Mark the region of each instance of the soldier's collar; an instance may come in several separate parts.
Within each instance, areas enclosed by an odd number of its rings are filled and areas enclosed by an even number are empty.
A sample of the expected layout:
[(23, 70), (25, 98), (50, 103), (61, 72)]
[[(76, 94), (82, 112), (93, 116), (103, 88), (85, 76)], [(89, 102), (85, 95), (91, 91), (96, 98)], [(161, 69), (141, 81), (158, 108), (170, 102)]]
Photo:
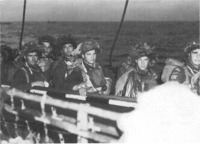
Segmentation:
[(88, 68), (95, 68), (99, 65), (95, 62), (95, 63), (91, 65), (91, 64), (84, 60), (83, 61), (83, 62), (87, 69)]
[(194, 73), (197, 73), (200, 69), (200, 65), (197, 69), (190, 61), (187, 61), (186, 64), (186, 66), (190, 68)]

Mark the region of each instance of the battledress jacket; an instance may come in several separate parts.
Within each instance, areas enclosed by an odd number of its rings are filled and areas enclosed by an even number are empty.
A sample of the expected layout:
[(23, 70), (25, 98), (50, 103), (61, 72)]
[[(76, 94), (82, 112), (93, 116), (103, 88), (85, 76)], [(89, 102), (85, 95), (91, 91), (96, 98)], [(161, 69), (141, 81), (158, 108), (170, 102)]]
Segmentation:
[(87, 88), (87, 92), (98, 93), (107, 95), (111, 93), (112, 91), (112, 86), (114, 79), (114, 75), (112, 71), (102, 66), (100, 63), (96, 62), (95, 62), (93, 66), (89, 65), (87, 62), (83, 61), (82, 61), (79, 66), (79, 67), (81, 70), (83, 78), (83, 84), (85, 84), (88, 89)]
[(190, 62), (186, 62), (185, 66), (183, 67), (181, 67), (177, 66), (172, 72), (172, 74), (171, 74), (169, 79), (172, 81), (178, 81), (180, 83), (185, 84), (189, 86), (193, 92), (199, 95), (200, 95), (200, 68), (195, 68)]
[(115, 90), (115, 94), (121, 96), (137, 98), (139, 92), (140, 93), (146, 91), (147, 91), (152, 88), (156, 86), (157, 84), (157, 79), (158, 75), (151, 69), (148, 68), (147, 71), (143, 71), (138, 69), (140, 68), (132, 68), (121, 76), (118, 80), (116, 84)]
[(31, 89), (31, 83), (33, 82), (40, 81), (44, 81), (46, 80), (46, 76), (45, 78), (44, 74), (38, 65), (34, 66), (35, 67), (31, 66), (28, 66), (28, 64), (25, 64), (23, 65), (19, 68), (18, 68), (13, 77), (13, 80), (11, 86), (12, 87), (16, 88), (23, 91), (26, 91)]
[(67, 64), (67, 61), (63, 59), (60, 59), (53, 73), (53, 77), (52, 79), (53, 85), (52, 87), (56, 89), (65, 90), (72, 90), (74, 86), (83, 82), (82, 74), (81, 73), (80, 69), (76, 67), (72, 69), (71, 70)]
[(14, 64), (11, 62), (7, 63), (3, 63), (2, 61), (0, 73), (1, 79), (0, 81), (2, 85), (10, 85), (11, 83), (11, 79), (9, 75), (13, 70), (14, 72)]

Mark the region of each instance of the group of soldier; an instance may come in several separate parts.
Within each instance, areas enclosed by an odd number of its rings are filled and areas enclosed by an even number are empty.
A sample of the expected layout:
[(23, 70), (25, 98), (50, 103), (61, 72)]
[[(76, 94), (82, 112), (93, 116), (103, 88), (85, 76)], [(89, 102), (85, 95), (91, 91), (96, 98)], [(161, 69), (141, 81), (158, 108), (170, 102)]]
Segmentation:
[[(156, 57), (154, 54), (154, 48), (145, 43), (141, 43), (133, 47), (132, 48), (130, 54), (127, 59), (127, 62), (123, 63), (121, 68), (119, 70), (120, 76), (117, 81), (115, 90), (115, 94), (117, 95), (137, 98), (138, 94), (144, 91), (147, 91), (152, 88), (159, 84), (165, 83), (171, 81), (175, 81), (179, 83), (183, 84), (190, 88), (192, 91), (198, 95), (200, 95), (200, 46), (198, 42), (193, 41), (188, 44), (184, 49), (185, 59), (184, 61), (180, 61), (176, 59), (171, 58), (167, 58), (165, 62), (165, 66), (163, 70), (161, 75), (158, 75), (153, 68), (153, 66), (156, 61)], [(159, 82), (161, 79), (162, 83)]]
[[(132, 97), (137, 98), (138, 94), (144, 91), (147, 91), (159, 84), (158, 82), (161, 77), (152, 68), (155, 62), (154, 48), (146, 43), (140, 43), (132, 47), (126, 61), (119, 67), (117, 76), (115, 77), (112, 70), (106, 68), (97, 61), (97, 56), (102, 50), (98, 42), (92, 39), (84, 41), (77, 45), (75, 39), (69, 35), (58, 38), (57, 43), (55, 43), (55, 39), (51, 35), (40, 36), (37, 43), (32, 41), (24, 44), (20, 54), (12, 60), (8, 59), (9, 55), (7, 51), (8, 47), (1, 45), (1, 85), (9, 85), (23, 91), (28, 91), (35, 86), (48, 87), (59, 90), (78, 91), (81, 95), (85, 95), (87, 92), (107, 95), (111, 93), (119, 96)], [(162, 75), (163, 82), (172, 81), (176, 81), (184, 84), (191, 88), (192, 91), (199, 95), (200, 95), (200, 46), (198, 42), (192, 42), (185, 49), (187, 60), (182, 65), (174, 64), (172, 59), (166, 61), (171, 62), (171, 65), (167, 63)]]

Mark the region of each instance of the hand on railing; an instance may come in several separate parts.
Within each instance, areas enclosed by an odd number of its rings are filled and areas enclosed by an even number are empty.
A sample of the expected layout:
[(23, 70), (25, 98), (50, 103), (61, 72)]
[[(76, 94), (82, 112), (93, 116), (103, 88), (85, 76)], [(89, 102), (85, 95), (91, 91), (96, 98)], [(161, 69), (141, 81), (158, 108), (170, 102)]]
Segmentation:
[(45, 86), (44, 82), (40, 81), (35, 81), (37, 82), (32, 82), (31, 85), (32, 87), (37, 86), (45, 87)]
[(79, 90), (79, 94), (83, 96), (86, 96), (87, 92), (86, 89), (82, 88), (80, 89)]

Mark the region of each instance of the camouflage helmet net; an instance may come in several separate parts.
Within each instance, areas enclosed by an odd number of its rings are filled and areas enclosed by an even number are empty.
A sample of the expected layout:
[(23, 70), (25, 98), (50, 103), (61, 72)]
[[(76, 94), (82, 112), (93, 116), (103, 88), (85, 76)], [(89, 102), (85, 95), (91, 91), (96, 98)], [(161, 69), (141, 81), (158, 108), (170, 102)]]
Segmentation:
[(154, 48), (156, 47), (152, 47), (146, 43), (140, 43), (138, 44), (134, 45), (136, 46), (131, 47), (131, 50), (129, 56), (133, 59), (137, 59), (143, 56), (147, 56), (147, 57), (151, 58), (151, 55), (155, 54), (154, 52)]
[(200, 43), (195, 41), (192, 41), (194, 42), (190, 42), (184, 49), (184, 52), (187, 54), (196, 49), (200, 49)]
[(37, 52), (39, 57), (41, 56), (42, 52), (42, 51), (38, 44), (33, 41), (31, 41), (29, 42), (24, 44), (22, 48), (21, 55), (24, 56), (28, 54), (29, 53), (33, 52)]

